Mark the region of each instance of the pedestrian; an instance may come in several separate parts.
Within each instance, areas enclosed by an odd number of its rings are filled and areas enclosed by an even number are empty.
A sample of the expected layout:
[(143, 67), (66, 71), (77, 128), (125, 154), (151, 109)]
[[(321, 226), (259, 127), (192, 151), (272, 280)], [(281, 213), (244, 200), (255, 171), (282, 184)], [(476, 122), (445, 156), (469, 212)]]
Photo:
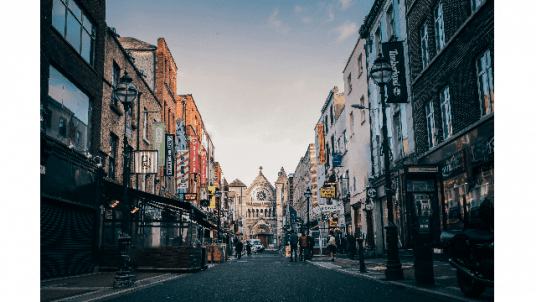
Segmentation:
[(336, 240), (334, 235), (332, 231), (331, 231), (329, 236), (328, 237), (328, 251), (330, 251), (331, 259), (332, 263), (334, 260), (334, 256), (336, 252), (337, 247), (336, 244)]
[(315, 244), (315, 239), (311, 236), (311, 232), (307, 237), (308, 241), (307, 256), (308, 259), (312, 259), (313, 251)]
[(299, 253), (299, 259), (300, 261), (304, 261), (305, 253), (308, 246), (308, 242), (307, 237), (305, 233), (303, 233), (301, 234), (299, 242), (300, 242)]
[(294, 258), (297, 263), (297, 257), (298, 257), (297, 253), (298, 237), (294, 230), (291, 231), (290, 240), (290, 246), (291, 248), (290, 259), (291, 257), (290, 262), (293, 262), (293, 255), (294, 253)]
[(238, 239), (235, 247), (236, 253), (237, 260), (238, 259), (242, 258), (241, 257), (242, 250), (243, 248), (243, 243), (239, 240), (241, 239)]
[(246, 246), (247, 257), (248, 256), (252, 255), (251, 254), (251, 245), (249, 241), (247, 241)]

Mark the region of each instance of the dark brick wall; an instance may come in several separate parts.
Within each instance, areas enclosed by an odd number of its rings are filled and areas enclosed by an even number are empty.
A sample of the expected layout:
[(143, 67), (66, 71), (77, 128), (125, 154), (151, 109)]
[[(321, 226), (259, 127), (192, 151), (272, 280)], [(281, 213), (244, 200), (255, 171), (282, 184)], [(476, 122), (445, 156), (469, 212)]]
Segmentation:
[(100, 114), (102, 107), (101, 101), (102, 97), (104, 56), (104, 48), (106, 28), (105, 15), (105, 0), (79, 0), (78, 3), (81, 9), (91, 18), (94, 23), (96, 32), (96, 38), (94, 48), (94, 62), (93, 66), (86, 62), (83, 58), (62, 36), (52, 25), (52, 0), (41, 0), (40, 32), (41, 36), (40, 41), (41, 52), (40, 73), (41, 101), (46, 106), (48, 91), (49, 68), (51, 64), (90, 97), (89, 134), (90, 152), (95, 155), (98, 148), (98, 143), (99, 139), (98, 135), (101, 131)]
[[(430, 0), (415, 0), (407, 16), (408, 20), (411, 77), (414, 105), (414, 124), (417, 149), (415, 153), (419, 155), (429, 150), (426, 124), (425, 105), (429, 100), (433, 102), (436, 127), (439, 131), (438, 142), (442, 142), (441, 114), (439, 99), (439, 91), (447, 85), (449, 86), (453, 127), (453, 133), (455, 134), (481, 118), (476, 69), (476, 60), (486, 49), (490, 49), (493, 67), (494, 63), (494, 0), (488, 0), (471, 16), (470, 2), (466, 0), (442, 0), (445, 30), (445, 46), (438, 54), (435, 49), (435, 31), (433, 19), (434, 9), (439, 2)], [(430, 64), (423, 72), (422, 68), (422, 61), (419, 30), (423, 22), (427, 22), (428, 26)]]

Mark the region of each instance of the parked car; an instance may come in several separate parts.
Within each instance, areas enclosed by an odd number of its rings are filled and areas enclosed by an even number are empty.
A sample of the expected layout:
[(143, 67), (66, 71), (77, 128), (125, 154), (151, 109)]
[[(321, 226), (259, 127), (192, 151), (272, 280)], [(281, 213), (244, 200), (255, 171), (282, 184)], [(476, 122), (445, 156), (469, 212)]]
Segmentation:
[(264, 247), (262, 243), (261, 243), (259, 239), (251, 239), (249, 240), (252, 246), (252, 252), (262, 252), (264, 251)]

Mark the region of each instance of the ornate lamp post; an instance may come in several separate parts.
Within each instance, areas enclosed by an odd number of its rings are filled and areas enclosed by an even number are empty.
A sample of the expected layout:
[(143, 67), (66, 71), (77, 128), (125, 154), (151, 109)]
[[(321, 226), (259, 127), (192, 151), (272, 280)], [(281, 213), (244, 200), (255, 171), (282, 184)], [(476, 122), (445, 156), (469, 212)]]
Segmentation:
[[(221, 207), (221, 199), (219, 200), (218, 209), (218, 240), (222, 239), (221, 238), (220, 231), (220, 225)], [(222, 193), (217, 187), (214, 194), (214, 195), (217, 199), (221, 198), (222, 194)]]
[(127, 129), (127, 112), (132, 103), (138, 95), (138, 91), (125, 69), (125, 74), (120, 80), (118, 85), (113, 91), (112, 97), (114, 97), (124, 105), (125, 115), (125, 119), (123, 157), (123, 184), (124, 190), (123, 194), (122, 215), (121, 231), (118, 236), (119, 260), (119, 264), (113, 284), (113, 288), (129, 287), (132, 285), (130, 263), (129, 248), (131, 238), (128, 233), (128, 186), (130, 163), (130, 155), (127, 150), (128, 146)]
[(309, 233), (310, 221), (309, 216), (310, 218), (309, 211), (309, 200), (312, 195), (310, 188), (308, 187), (304, 193), (304, 196), (307, 200), (307, 228), (306, 226), (307, 234), (306, 232), (307, 236)]
[[(387, 201), (388, 215), (388, 224), (385, 228), (388, 254), (387, 256), (385, 276), (387, 280), (399, 280), (404, 278), (399, 257), (397, 227), (393, 220), (392, 197), (390, 171), (390, 158), (389, 160), (390, 149), (388, 139), (386, 111), (385, 89), (385, 85), (391, 80), (393, 71), (388, 60), (380, 53), (378, 57), (374, 62), (370, 72), (371, 77), (375, 84), (380, 87), (380, 94), (382, 109), (383, 125), (382, 130), (383, 140), (382, 145), (385, 169), (385, 188)], [(352, 105), (352, 107), (363, 109), (370, 109), (360, 105)]]

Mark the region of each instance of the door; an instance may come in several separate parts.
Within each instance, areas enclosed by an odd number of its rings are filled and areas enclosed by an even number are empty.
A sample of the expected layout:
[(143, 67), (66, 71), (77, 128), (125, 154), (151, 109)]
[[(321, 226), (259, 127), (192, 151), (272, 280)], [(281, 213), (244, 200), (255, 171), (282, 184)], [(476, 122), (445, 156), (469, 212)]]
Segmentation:
[(265, 248), (267, 247), (267, 236), (264, 234), (260, 234), (259, 233), (258, 238)]

